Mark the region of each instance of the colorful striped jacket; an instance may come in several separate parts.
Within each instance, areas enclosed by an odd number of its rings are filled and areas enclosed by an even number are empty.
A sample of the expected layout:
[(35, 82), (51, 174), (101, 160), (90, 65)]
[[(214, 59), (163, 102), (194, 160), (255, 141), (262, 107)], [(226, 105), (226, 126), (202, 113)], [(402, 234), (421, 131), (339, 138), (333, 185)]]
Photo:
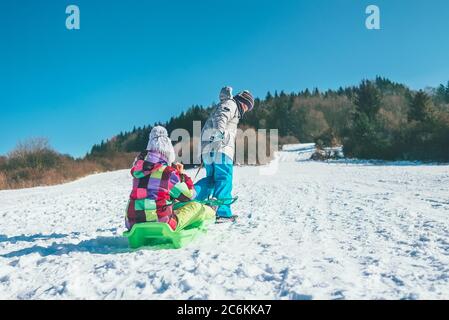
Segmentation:
[(167, 222), (174, 231), (177, 225), (177, 221), (176, 216), (171, 205), (175, 200), (183, 202), (192, 200), (195, 196), (194, 186), (192, 180), (186, 175), (181, 173), (176, 169), (167, 165), (166, 161), (160, 154), (153, 152), (149, 152), (145, 160), (139, 159), (136, 160), (131, 170), (133, 178), (133, 186), (127, 209), (126, 220), (126, 227), (130, 230), (135, 223), (150, 222)]

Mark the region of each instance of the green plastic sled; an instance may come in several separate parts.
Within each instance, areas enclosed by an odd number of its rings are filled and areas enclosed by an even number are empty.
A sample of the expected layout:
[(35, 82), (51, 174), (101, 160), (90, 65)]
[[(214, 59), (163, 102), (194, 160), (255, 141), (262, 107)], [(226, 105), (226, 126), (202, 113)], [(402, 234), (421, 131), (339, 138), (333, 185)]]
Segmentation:
[[(207, 230), (207, 225), (212, 222), (213, 224), (213, 220), (202, 220), (193, 223), (181, 230), (173, 231), (167, 223), (150, 222), (144, 223), (139, 223), (135, 224), (130, 231), (124, 232), (123, 236), (128, 239), (129, 245), (130, 248), (135, 249), (146, 247), (156, 247), (169, 249), (171, 248), (178, 249), (190, 243), (198, 236), (206, 232)], [(173, 204), (175, 210), (191, 202), (197, 202), (202, 204), (213, 205), (233, 204), (238, 198), (232, 198), (230, 199), (212, 200), (198, 201), (194, 200), (187, 202)]]
[(200, 222), (182, 230), (178, 231), (173, 231), (167, 223), (150, 222), (144, 223), (135, 224), (131, 230), (127, 232), (124, 232), (123, 236), (127, 238), (129, 243), (130, 248), (134, 249), (151, 246), (152, 247), (172, 248), (177, 249), (182, 247), (190, 243), (199, 235), (205, 232), (206, 230), (204, 222)]

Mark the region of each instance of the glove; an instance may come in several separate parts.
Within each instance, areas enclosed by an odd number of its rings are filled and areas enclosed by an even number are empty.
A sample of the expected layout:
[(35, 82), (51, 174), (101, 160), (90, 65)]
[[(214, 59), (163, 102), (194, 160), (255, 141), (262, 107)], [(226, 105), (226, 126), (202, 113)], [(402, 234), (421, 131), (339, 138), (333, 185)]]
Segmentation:
[(173, 166), (177, 171), (179, 171), (180, 174), (183, 174), (184, 170), (184, 165), (181, 163), (173, 163), (172, 167)]
[(232, 91), (233, 91), (232, 87), (227, 86), (227, 87), (222, 88), (219, 97), (220, 101), (224, 101), (227, 100), (232, 99)]

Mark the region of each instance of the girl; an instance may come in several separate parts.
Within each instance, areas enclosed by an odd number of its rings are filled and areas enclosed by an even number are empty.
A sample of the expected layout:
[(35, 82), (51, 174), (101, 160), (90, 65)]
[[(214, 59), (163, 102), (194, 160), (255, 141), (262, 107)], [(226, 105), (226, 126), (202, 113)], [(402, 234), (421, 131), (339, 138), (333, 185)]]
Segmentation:
[[(135, 223), (158, 222), (167, 223), (174, 230), (180, 230), (195, 222), (215, 218), (215, 211), (211, 207), (194, 202), (189, 202), (195, 198), (195, 191), (192, 179), (183, 172), (183, 167), (180, 163), (172, 165), (175, 159), (175, 153), (166, 129), (160, 126), (156, 126), (151, 130), (147, 150), (137, 157), (131, 170), (133, 178), (133, 186), (126, 214), (126, 227), (130, 230)], [(176, 201), (189, 203), (177, 210), (173, 210), (173, 205)]]

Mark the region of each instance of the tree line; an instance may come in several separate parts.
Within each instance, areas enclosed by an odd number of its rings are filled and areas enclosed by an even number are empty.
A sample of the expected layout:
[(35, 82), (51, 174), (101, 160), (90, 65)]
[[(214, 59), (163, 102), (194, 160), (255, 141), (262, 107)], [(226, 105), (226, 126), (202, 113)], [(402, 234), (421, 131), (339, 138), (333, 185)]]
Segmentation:
[[(382, 77), (371, 80), (364, 80), (357, 86), (321, 91), (316, 88), (312, 90), (306, 89), (296, 93), (268, 92), (264, 99), (256, 99), (254, 111), (246, 114), (240, 124), (241, 128), (270, 129), (279, 129), (280, 144), (303, 142), (314, 142), (321, 147), (343, 145), (346, 156), (363, 159), (439, 161), (449, 161), (449, 82), (437, 88), (415, 91), (404, 85)], [(146, 147), (148, 136), (152, 126), (144, 126), (118, 135), (109, 140), (94, 146), (87, 157), (94, 158), (121, 152), (138, 152)], [(206, 108), (196, 105), (163, 123), (154, 123), (165, 126), (170, 131), (179, 128), (187, 129), (192, 134), (192, 121), (205, 121), (214, 106)]]
[[(437, 162), (449, 162), (449, 84), (417, 91), (385, 78), (378, 77), (373, 80), (363, 80), (359, 85), (332, 90), (322, 91), (316, 88), (289, 93), (282, 92), (267, 93), (264, 99), (256, 98), (254, 111), (246, 114), (240, 124), (240, 128), (271, 129), (278, 129), (280, 144), (314, 142), (320, 147), (336, 146), (343, 145), (345, 157), (364, 159), (393, 160), (413, 160)], [(19, 145), (6, 156), (0, 158), (0, 189), (17, 188), (54, 184), (72, 180), (96, 172), (128, 168), (135, 155), (146, 148), (150, 130), (155, 125), (164, 125), (169, 132), (179, 128), (185, 129), (193, 135), (192, 121), (200, 121), (204, 124), (214, 106), (205, 107), (196, 105), (165, 122), (134, 128), (128, 132), (122, 132), (108, 140), (93, 146), (88, 154), (82, 159), (75, 159), (68, 155), (63, 155), (52, 149), (46, 139), (33, 139)]]

